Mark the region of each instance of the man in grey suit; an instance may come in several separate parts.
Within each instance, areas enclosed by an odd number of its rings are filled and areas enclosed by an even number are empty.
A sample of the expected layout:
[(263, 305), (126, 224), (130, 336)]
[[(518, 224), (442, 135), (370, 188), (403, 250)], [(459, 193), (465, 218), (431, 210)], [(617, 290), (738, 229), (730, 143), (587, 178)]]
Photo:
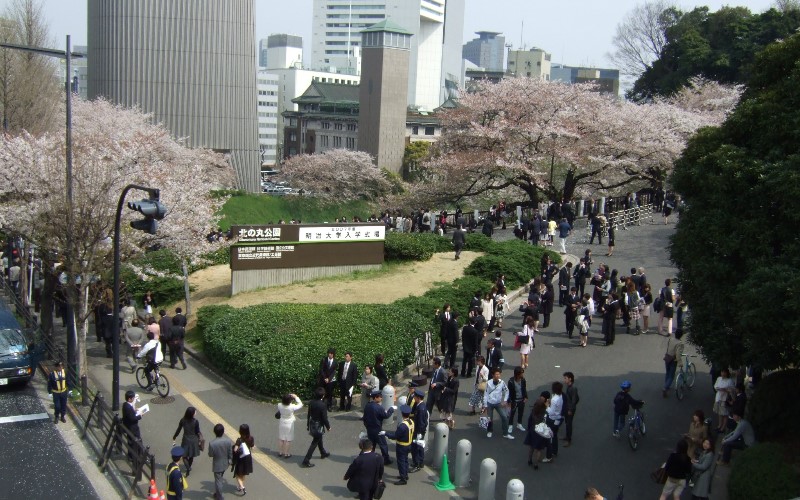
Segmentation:
[(224, 426), (221, 424), (216, 424), (213, 430), (216, 437), (209, 443), (208, 454), (213, 459), (212, 466), (212, 470), (214, 474), (214, 481), (215, 487), (214, 498), (217, 500), (223, 499), (222, 491), (223, 485), (223, 475), (226, 469), (231, 465), (232, 457), (232, 449), (233, 443), (230, 438), (224, 435)]
[(455, 260), (459, 260), (461, 251), (465, 245), (465, 232), (459, 224), (457, 229), (453, 232), (452, 242), (455, 252)]

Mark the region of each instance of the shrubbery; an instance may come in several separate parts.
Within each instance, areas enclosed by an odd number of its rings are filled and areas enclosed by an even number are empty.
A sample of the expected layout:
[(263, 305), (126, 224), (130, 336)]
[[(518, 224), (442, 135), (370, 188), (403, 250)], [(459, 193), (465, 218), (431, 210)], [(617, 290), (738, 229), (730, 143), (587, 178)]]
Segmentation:
[(330, 347), (337, 349), (337, 357), (342, 357), (345, 351), (351, 351), (359, 370), (366, 364), (372, 364), (376, 353), (384, 353), (386, 360), (386, 368), (389, 373), (399, 372), (413, 360), (413, 339), (420, 337), (431, 325), (421, 316), (395, 305), (263, 304), (246, 308), (227, 311), (217, 310), (206, 316), (210, 320), (213, 315), (217, 318), (202, 330), (206, 354), (218, 368), (230, 374), (250, 388), (265, 395), (278, 396), (291, 391), (308, 396), (315, 386), (320, 361)]
[(777, 443), (761, 443), (736, 454), (729, 480), (728, 489), (730, 500), (784, 500), (800, 496), (800, 474), (797, 469), (797, 455), (793, 456), (790, 447)]
[[(758, 441), (780, 441), (787, 437), (799, 435), (795, 429), (796, 419), (800, 412), (800, 400), (796, 396), (796, 392), (800, 386), (800, 369), (775, 371), (761, 380), (748, 406), (749, 410), (748, 421), (753, 425)], [(794, 394), (788, 394), (789, 390), (795, 390)]]
[(125, 289), (130, 297), (134, 299), (138, 307), (142, 307), (142, 300), (147, 290), (152, 292), (156, 310), (164, 305), (173, 303), (184, 299), (184, 284), (182, 280), (176, 278), (152, 276), (147, 280), (143, 280), (129, 268), (123, 266), (120, 277), (125, 284)]

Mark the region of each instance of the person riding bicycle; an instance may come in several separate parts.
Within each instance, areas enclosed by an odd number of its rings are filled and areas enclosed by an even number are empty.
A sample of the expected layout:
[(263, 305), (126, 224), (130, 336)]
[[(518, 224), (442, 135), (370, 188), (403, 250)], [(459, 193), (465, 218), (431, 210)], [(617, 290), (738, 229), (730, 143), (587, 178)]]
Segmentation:
[(155, 339), (153, 332), (148, 332), (147, 334), (148, 342), (142, 347), (137, 356), (138, 359), (146, 356), (147, 363), (145, 367), (145, 372), (148, 382), (148, 386), (144, 389), (148, 391), (153, 389), (154, 383), (152, 375), (152, 371), (163, 362), (163, 354), (161, 351), (159, 341)]
[(614, 409), (614, 416), (613, 437), (620, 438), (620, 431), (623, 427), (630, 407), (638, 409), (644, 404), (644, 401), (634, 399), (630, 394), (632, 385), (630, 381), (625, 380), (620, 385), (621, 390), (616, 395), (613, 401)]

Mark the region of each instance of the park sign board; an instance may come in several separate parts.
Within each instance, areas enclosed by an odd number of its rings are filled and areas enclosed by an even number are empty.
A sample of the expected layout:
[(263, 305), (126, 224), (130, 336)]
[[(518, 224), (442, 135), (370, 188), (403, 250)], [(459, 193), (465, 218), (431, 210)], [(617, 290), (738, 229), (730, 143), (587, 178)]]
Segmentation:
[(231, 271), (325, 267), (338, 266), (379, 265), (383, 263), (384, 251), (385, 228), (384, 224), (358, 223), (346, 224), (296, 224), (233, 226), (232, 233), (237, 241), (231, 248)]

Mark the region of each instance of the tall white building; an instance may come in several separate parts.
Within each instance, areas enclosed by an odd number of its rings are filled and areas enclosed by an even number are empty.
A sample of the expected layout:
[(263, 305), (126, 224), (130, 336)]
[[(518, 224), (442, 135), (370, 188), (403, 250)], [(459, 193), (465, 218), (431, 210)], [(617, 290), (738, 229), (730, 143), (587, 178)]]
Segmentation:
[(274, 166), (277, 161), (278, 130), (279, 114), (278, 110), (279, 92), (279, 76), (264, 70), (259, 70), (257, 80), (258, 100), (257, 104), (258, 114), (258, 139), (262, 165)]
[(359, 75), (361, 62), (360, 31), (387, 18), (412, 33), (408, 89), (408, 105), (427, 110), (433, 110), (446, 100), (446, 80), (455, 80), (459, 84), (463, 83), (462, 53), (464, 14), (464, 0), (314, 0), (311, 66), (316, 69)]
[(302, 67), (303, 53), (302, 37), (296, 35), (284, 34), (272, 34), (267, 38), (266, 49), (266, 56), (265, 67), (269, 69), (280, 69), (292, 67)]

